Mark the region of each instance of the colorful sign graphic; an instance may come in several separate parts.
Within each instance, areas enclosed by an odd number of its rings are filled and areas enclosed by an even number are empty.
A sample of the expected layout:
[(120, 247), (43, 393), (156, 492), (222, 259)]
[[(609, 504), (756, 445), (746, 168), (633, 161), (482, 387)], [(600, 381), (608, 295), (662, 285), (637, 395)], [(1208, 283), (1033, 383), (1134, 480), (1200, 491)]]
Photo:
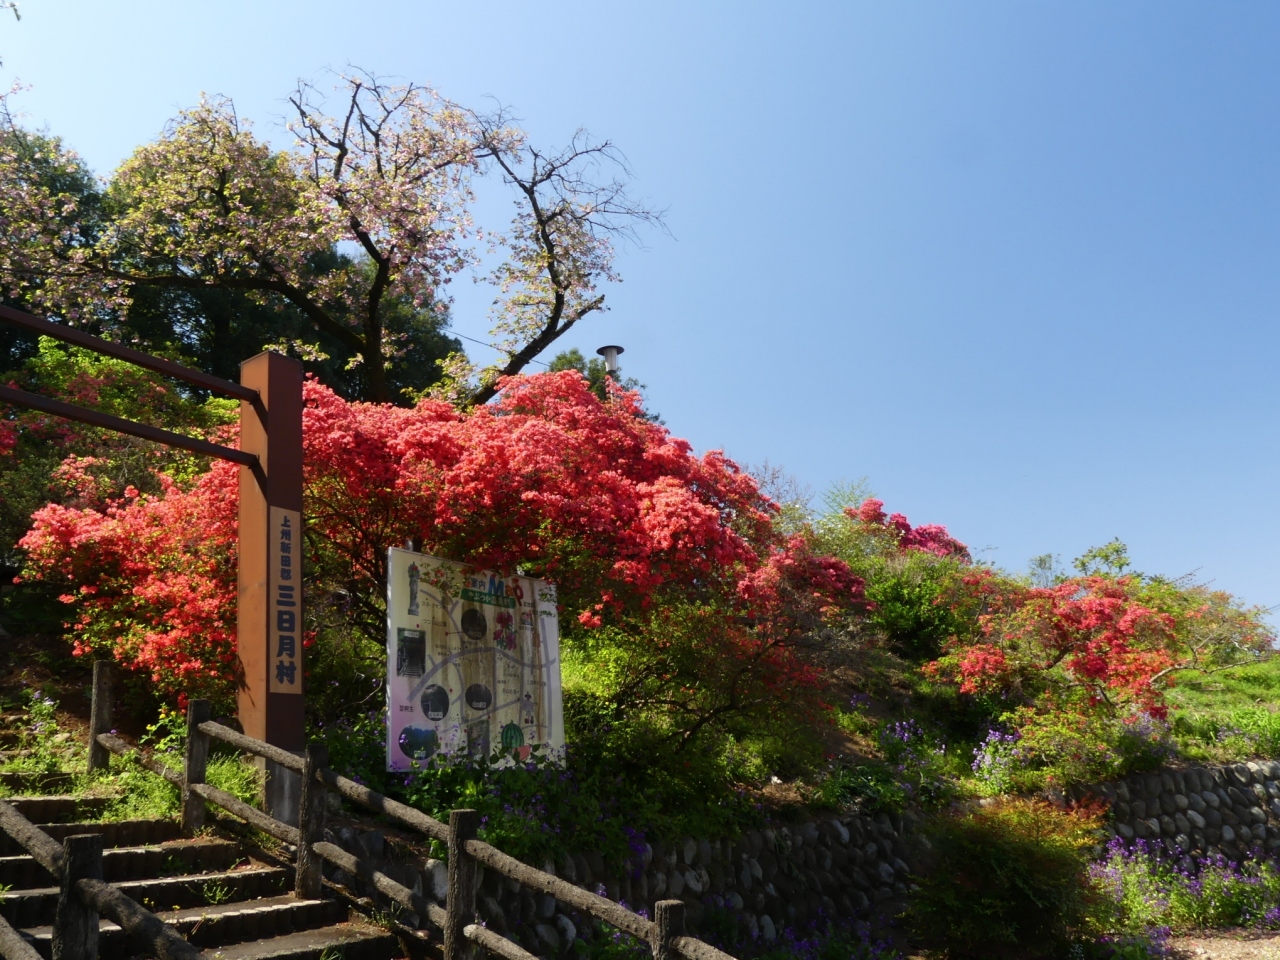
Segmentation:
[(387, 770), (405, 771), (437, 754), (485, 756), (498, 749), (516, 759), (526, 758), (537, 744), (556, 757), (564, 751), (556, 587), (543, 581), (473, 571), (463, 565), (394, 547), (388, 553), (388, 681)]

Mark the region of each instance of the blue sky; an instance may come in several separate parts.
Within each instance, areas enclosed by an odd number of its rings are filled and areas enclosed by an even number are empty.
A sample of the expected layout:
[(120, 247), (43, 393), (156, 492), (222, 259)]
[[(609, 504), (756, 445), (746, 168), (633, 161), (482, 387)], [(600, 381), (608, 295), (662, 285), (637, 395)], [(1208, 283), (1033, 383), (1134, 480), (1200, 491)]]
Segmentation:
[[(426, 83), (469, 105), (490, 97), (512, 106), (539, 143), (562, 143), (579, 125), (618, 144), (636, 172), (635, 192), (667, 210), (671, 237), (656, 233), (619, 256), (625, 282), (608, 292), (612, 311), (574, 331), (564, 346), (625, 345), (625, 372), (647, 383), (652, 407), (699, 449), (722, 448), (742, 462), (779, 464), (815, 489), (865, 476), (878, 496), (916, 522), (938, 522), (1003, 567), (1021, 571), (1031, 556), (1053, 551), (1066, 562), (1089, 547), (1120, 536), (1142, 571), (1197, 575), (1256, 604), (1280, 604), (1276, 365), (1280, 298), (1280, 6), (1265, 2), (821, 3), (685, 3), (187, 2), (23, 0), (21, 23), (0, 18), (0, 80), (33, 84), (17, 105), (105, 173), (203, 91), (226, 94), (268, 134), (294, 81), (349, 64)], [(455, 330), (484, 339), (486, 302), (477, 289), (456, 284)]]

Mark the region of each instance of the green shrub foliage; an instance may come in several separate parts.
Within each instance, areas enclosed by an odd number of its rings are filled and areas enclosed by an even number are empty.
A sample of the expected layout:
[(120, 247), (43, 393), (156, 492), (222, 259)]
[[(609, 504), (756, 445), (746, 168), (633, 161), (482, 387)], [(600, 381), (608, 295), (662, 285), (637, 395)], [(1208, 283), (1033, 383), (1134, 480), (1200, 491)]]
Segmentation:
[(1038, 800), (1006, 799), (981, 808), (942, 815), (933, 821), (926, 834), (933, 851), (906, 913), (912, 934), (953, 960), (1051, 957), (1061, 954), (1087, 923), (1089, 907), (1095, 896), (1088, 870), (1088, 850), (1096, 841), (1099, 819), (1088, 813), (1063, 811)]

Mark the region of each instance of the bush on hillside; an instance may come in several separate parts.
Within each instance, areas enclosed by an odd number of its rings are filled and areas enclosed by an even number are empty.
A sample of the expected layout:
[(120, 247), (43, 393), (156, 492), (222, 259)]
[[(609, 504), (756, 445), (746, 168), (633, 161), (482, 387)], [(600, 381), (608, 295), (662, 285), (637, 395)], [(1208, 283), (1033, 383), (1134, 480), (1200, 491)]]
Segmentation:
[(1094, 813), (1061, 810), (1043, 802), (1009, 798), (978, 809), (948, 813), (933, 820), (926, 833), (932, 851), (906, 913), (910, 930), (921, 942), (956, 960), (987, 958), (1034, 958), (1059, 956), (1085, 929), (1096, 894), (1088, 873), (1090, 848), (1097, 843), (1101, 817)]
[[(750, 477), (717, 451), (700, 456), (645, 415), (637, 395), (615, 387), (603, 402), (575, 370), (508, 379), (495, 403), (464, 411), (427, 399), (410, 409), (347, 401), (312, 380), (305, 385), (304, 435), (306, 635), (309, 709), (313, 721), (382, 707), (380, 689), (369, 681), (385, 669), (386, 548), (419, 538), (426, 552), (489, 569), (545, 578), (558, 585), (565, 690), (597, 704), (614, 733), (611, 753), (633, 756), (635, 742), (680, 770), (720, 769), (722, 779), (796, 775), (822, 760), (812, 727), (825, 713), (819, 690), (823, 678), (804, 646), (831, 614), (862, 607), (862, 582), (842, 560), (823, 554), (807, 534), (775, 527), (776, 509)], [(149, 679), (158, 695), (175, 702), (197, 694), (229, 706), (237, 679), (234, 630), (237, 467), (220, 461), (193, 479), (159, 478), (159, 492), (79, 505), (51, 504), (38, 511), (26, 538), (28, 576), (66, 587), (63, 598), (73, 611), (78, 651), (107, 655)]]
[(836, 489), (827, 499), (828, 510), (813, 521), (821, 549), (841, 558), (865, 581), (869, 608), (861, 625), (868, 634), (914, 664), (937, 657), (949, 638), (970, 633), (974, 626), (972, 612), (954, 604), (955, 582), (972, 563), (967, 548), (938, 524), (924, 524), (913, 528), (902, 513), (885, 514), (881, 500), (862, 496), (862, 489)]

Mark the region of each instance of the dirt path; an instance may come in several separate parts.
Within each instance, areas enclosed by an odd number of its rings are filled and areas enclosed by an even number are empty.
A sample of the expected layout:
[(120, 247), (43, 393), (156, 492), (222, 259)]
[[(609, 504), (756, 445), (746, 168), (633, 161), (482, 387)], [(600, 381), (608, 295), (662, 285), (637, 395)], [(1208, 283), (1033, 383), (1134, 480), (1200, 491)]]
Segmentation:
[(1211, 934), (1175, 937), (1169, 942), (1176, 960), (1280, 960), (1280, 932), (1237, 931), (1216, 931)]

